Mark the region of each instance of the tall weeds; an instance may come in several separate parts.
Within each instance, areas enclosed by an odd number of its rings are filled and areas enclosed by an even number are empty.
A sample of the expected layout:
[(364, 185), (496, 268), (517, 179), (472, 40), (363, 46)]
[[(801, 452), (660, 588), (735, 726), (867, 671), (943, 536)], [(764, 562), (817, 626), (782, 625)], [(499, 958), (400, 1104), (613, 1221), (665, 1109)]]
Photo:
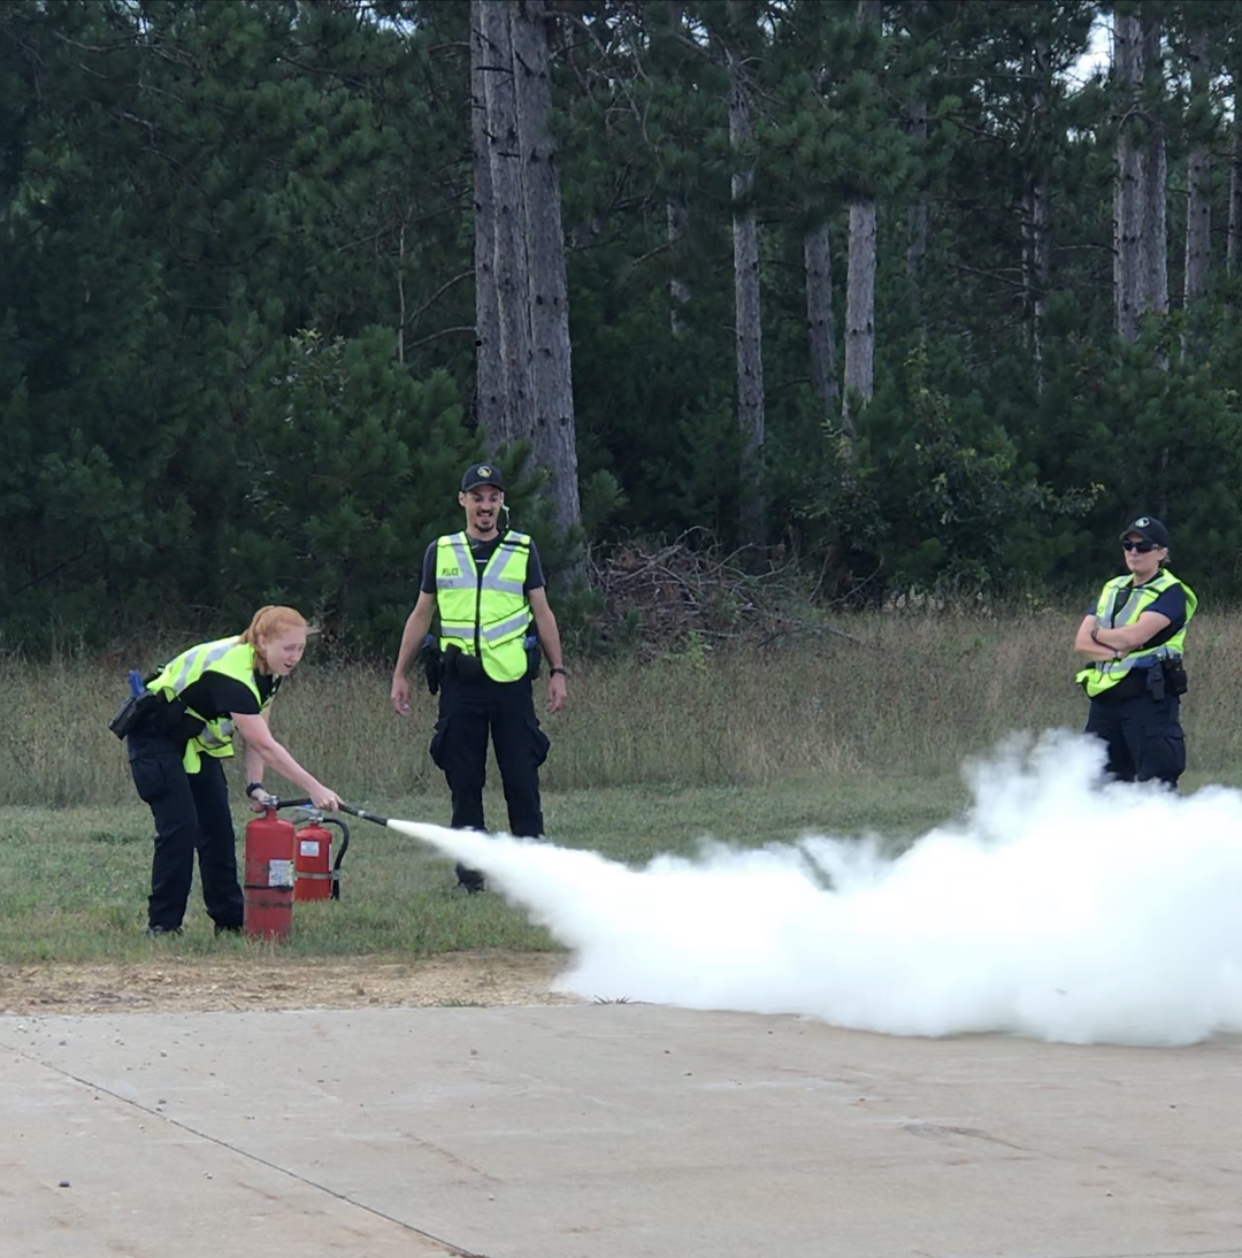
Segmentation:
[[(866, 614), (843, 622), (847, 632), (749, 650), (693, 640), (689, 649), (644, 663), (572, 661), (568, 710), (543, 721), (554, 743), (543, 779), (551, 791), (644, 784), (664, 786), (768, 785), (803, 775), (943, 774), (1013, 730), (1083, 726), (1087, 702), (1072, 680), (1076, 664), (1070, 648), (1077, 615), (1047, 613), (979, 620), (947, 615)], [(133, 799), (123, 748), (105, 728), (126, 690), (124, 666), (67, 654), (43, 665), (10, 656), (0, 660), (0, 688), (6, 719), (0, 727), (0, 804), (71, 806)], [(389, 672), (380, 666), (330, 664), (316, 659), (314, 647), (273, 708), (273, 732), (306, 767), (350, 798), (377, 801), (443, 789), (427, 753), (436, 700), (417, 692), (409, 720), (394, 716), (388, 704)], [(1203, 615), (1193, 625), (1187, 662), (1192, 687), (1182, 705), (1192, 770), (1226, 778), (1242, 767), (1242, 741), (1233, 710), (1242, 685), (1242, 615)]]

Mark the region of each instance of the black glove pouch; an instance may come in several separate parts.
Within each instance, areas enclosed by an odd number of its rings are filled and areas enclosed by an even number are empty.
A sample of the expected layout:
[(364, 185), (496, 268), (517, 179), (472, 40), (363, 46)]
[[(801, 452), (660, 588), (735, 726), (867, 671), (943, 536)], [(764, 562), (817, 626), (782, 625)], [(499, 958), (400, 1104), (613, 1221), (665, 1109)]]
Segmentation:
[(484, 676), (482, 664), (477, 657), (463, 652), (456, 644), (452, 644), (443, 651), (441, 669), (442, 675), (450, 676), (462, 681), (474, 681)]
[(475, 656), (462, 652), (457, 656), (455, 664), (455, 674), (462, 681), (472, 681), (480, 679), (485, 675), (481, 661)]

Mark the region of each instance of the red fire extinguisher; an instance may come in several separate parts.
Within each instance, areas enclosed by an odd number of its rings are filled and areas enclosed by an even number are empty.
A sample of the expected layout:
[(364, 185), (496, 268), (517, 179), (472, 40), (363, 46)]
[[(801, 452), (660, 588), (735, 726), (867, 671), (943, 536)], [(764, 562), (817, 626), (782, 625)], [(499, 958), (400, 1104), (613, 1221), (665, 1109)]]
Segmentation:
[[(349, 844), (349, 831), (344, 822), (334, 819), (324, 819), (313, 813), (310, 820), (297, 831), (295, 867), (295, 899), (299, 902), (340, 899), (340, 866)], [(341, 843), (334, 865), (331, 860), (332, 837), (326, 826), (337, 826), (341, 832)]]
[(243, 930), (246, 936), (281, 940), (286, 939), (291, 931), (294, 888), (296, 830), (293, 824), (276, 816), (277, 802), (247, 824), (245, 832), (244, 885), (245, 906)]

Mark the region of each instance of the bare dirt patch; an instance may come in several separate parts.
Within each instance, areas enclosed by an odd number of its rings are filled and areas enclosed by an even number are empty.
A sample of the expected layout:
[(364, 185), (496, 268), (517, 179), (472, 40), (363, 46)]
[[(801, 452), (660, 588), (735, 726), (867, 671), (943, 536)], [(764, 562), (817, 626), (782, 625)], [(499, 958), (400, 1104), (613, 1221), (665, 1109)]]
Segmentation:
[(252, 958), (168, 958), (135, 964), (15, 965), (0, 970), (0, 1015), (48, 1015), (114, 1012), (189, 1012), (372, 1007), (542, 1005), (577, 1003), (575, 998), (552, 992), (549, 986), (565, 964), (564, 955), (490, 950), (449, 954), (407, 962), (378, 961), (365, 958), (328, 961), (268, 961)]

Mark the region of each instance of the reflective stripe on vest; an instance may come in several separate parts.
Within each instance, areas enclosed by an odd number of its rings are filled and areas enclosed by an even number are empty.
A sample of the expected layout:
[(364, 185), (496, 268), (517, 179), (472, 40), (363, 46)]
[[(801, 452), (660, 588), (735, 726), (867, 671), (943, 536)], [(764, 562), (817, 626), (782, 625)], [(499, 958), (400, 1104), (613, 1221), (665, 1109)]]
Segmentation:
[[(236, 636), (199, 645), (191, 648), (165, 666), (159, 675), (149, 683), (148, 689), (162, 693), (169, 699), (177, 697), (207, 671), (219, 673), (242, 682), (254, 695), (261, 710), (268, 705), (260, 696), (254, 680), (254, 648)], [(205, 723), (200, 733), (188, 741), (182, 763), (188, 773), (195, 773), (200, 769), (202, 754), (219, 758), (232, 756), (233, 722), (227, 716), (209, 719), (185, 705), (191, 715)]]
[(1132, 669), (1150, 667), (1154, 660), (1182, 656), (1186, 630), (1197, 609), (1197, 597), (1192, 590), (1167, 570), (1161, 570), (1153, 579), (1142, 586), (1135, 587), (1130, 576), (1117, 577), (1105, 584), (1097, 602), (1095, 617), (1098, 628), (1120, 627), (1135, 623), (1141, 615), (1164, 592), (1177, 584), (1183, 588), (1186, 599), (1186, 619), (1179, 632), (1160, 646), (1132, 651), (1124, 659), (1095, 661), (1078, 672), (1076, 681), (1084, 685), (1088, 696), (1094, 697), (1117, 685)]
[(482, 571), (477, 568), (465, 532), (438, 538), (436, 561), (436, 583), (441, 651), (455, 645), (462, 653), (478, 656), (488, 677), (506, 682), (520, 679), (526, 675), (528, 661), (523, 640), (531, 622), (530, 606), (523, 588), (526, 580), (531, 539), (528, 535), (507, 531)]

